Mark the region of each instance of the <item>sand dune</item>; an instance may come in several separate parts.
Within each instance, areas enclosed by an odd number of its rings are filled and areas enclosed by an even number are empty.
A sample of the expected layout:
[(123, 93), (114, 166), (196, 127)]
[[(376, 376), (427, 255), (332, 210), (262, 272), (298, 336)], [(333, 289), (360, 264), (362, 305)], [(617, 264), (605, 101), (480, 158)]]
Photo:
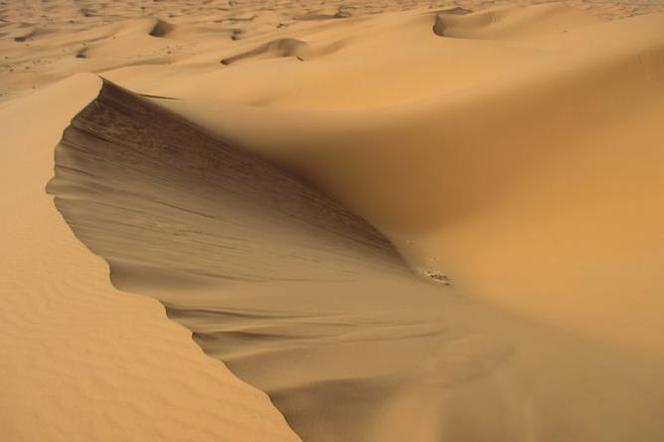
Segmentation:
[(303, 49), (307, 47), (306, 43), (296, 39), (286, 38), (271, 41), (252, 50), (246, 52), (222, 59), (221, 63), (225, 65), (229, 65), (243, 59), (252, 58), (259, 56), (290, 57), (291, 56), (297, 57), (302, 61), (302, 57), (298, 54), (302, 52)]
[[(0, 427), (11, 440), (271, 440), (342, 441), (658, 441), (664, 438), (664, 302), (663, 189), (664, 17), (656, 14), (609, 22), (601, 18), (640, 14), (635, 5), (570, 3), (531, 6), (394, 2), (184, 2), (29, 4), (10, 10), (3, 5), (0, 48), (7, 52), (0, 73), (5, 101), (0, 106), (3, 169), (2, 240), (8, 252), (0, 256), (3, 298), (0, 378), (6, 395), (0, 413)], [(30, 94), (31, 89), (83, 70), (102, 73), (79, 75)], [(655, 2), (637, 6), (645, 13), (662, 6)]]
[[(657, 121), (662, 112), (661, 63), (662, 51), (661, 16), (649, 16), (617, 23), (588, 23), (587, 19), (563, 21), (568, 31), (552, 35), (527, 32), (518, 40), (441, 39), (430, 30), (437, 16), (416, 14), (381, 18), (385, 33), (368, 28), (363, 39), (321, 59), (322, 73), (314, 60), (304, 63), (287, 62), (271, 65), (273, 76), (258, 83), (258, 64), (199, 75), (197, 85), (231, 82), (249, 86), (217, 90), (204, 97), (196, 89), (176, 82), (163, 84), (154, 90), (184, 99), (163, 104), (197, 121), (225, 139), (270, 156), (347, 205), (385, 233), (414, 267), (444, 271), (475, 295), (599, 338), (660, 352), (662, 304), (656, 301), (662, 282), (659, 270), (662, 172), (656, 157), (661, 138)], [(366, 56), (378, 45), (418, 39), (417, 49)], [(612, 270), (601, 289), (595, 276), (600, 268)], [(624, 305), (624, 293), (634, 293), (641, 301)], [(318, 72), (317, 82), (306, 82), (307, 74)], [(549, 290), (534, 282), (546, 278)], [(544, 253), (547, 257), (533, 262), (532, 257)], [(583, 304), (578, 302), (578, 293), (586, 293)], [(364, 75), (373, 75), (371, 84), (363, 81)], [(448, 66), (465, 66), (463, 72)], [(353, 65), (342, 62), (353, 56)], [(560, 16), (557, 8), (545, 7)], [(540, 295), (532, 296), (533, 286)]]
[(0, 177), (2, 187), (0, 233), (4, 253), (0, 254), (0, 291), (3, 300), (0, 325), (0, 383), (3, 393), (0, 403), (0, 426), (4, 441), (26, 441), (209, 440), (298, 440), (262, 393), (240, 382), (222, 365), (204, 356), (191, 340), (189, 331), (168, 322), (161, 306), (145, 298), (117, 292), (108, 282), (108, 265), (94, 257), (73, 235), (53, 208), (52, 198), (44, 193), (44, 186), (53, 175), (53, 147), (72, 117), (96, 97), (102, 82), (94, 75), (74, 77), (22, 100), (5, 104), (0, 110), (3, 172)]
[[(390, 242), (363, 220), (352, 215), (339, 205), (249, 153), (220, 143), (171, 113), (106, 81), (99, 96), (72, 120), (56, 150), (56, 175), (46, 189), (55, 196), (55, 203), (75, 231), (92, 250), (113, 262), (113, 270), (134, 264), (151, 265), (172, 275), (178, 270), (193, 274), (245, 281), (346, 279), (363, 269), (374, 267), (377, 272), (400, 266), (400, 259)], [(136, 244), (138, 237), (146, 243)]]
[[(565, 429), (569, 440), (620, 440), (664, 434), (660, 419), (664, 390), (644, 380), (655, 379), (664, 366), (658, 358), (606, 347), (475, 304), (460, 289), (445, 288), (408, 274), (388, 242), (360, 219), (254, 156), (218, 142), (173, 114), (106, 82), (97, 98), (72, 120), (56, 150), (56, 175), (47, 188), (75, 234), (96, 253), (108, 259), (113, 283), (122, 290), (150, 294), (164, 303), (169, 317), (185, 325), (205, 352), (225, 362), (235, 373), (268, 393), (298, 434), (306, 440), (447, 440), (558, 440), (558, 429)], [(486, 423), (477, 429), (467, 429), (468, 420)], [(601, 427), (586, 426), (590, 421), (602, 421)]]

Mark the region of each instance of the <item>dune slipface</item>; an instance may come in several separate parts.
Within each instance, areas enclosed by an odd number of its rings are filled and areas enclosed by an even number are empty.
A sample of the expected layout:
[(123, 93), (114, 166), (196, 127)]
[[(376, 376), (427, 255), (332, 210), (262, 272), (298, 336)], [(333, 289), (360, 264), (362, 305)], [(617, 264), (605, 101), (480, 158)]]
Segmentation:
[(242, 378), (264, 390), (302, 438), (317, 441), (399, 441), (410, 437), (420, 441), (459, 440), (479, 441), (558, 440), (562, 430), (566, 439), (615, 441), (663, 435), (664, 391), (651, 383), (663, 367), (658, 359), (602, 345), (474, 304), (458, 289), (424, 281), (409, 272), (390, 243), (369, 224), (297, 179), (256, 156), (209, 136), (191, 122), (106, 81), (97, 97), (72, 120), (56, 150), (56, 174), (47, 187), (59, 209), (79, 239), (110, 263), (112, 283), (123, 290), (148, 294), (162, 302), (170, 318), (190, 329), (195, 340), (208, 355), (221, 359)]
[(53, 145), (57, 143), (69, 121), (99, 93), (102, 83), (97, 75), (82, 74), (46, 88), (24, 99), (4, 104), (0, 110), (0, 153), (5, 168), (0, 176), (1, 187), (6, 191), (0, 199), (0, 236), (4, 254), (0, 254), (0, 291), (2, 298), (0, 313), (0, 386), (2, 390), (0, 425), (3, 441), (38, 441), (189, 440), (217, 442), (221, 439), (256, 441), (299, 441), (264, 393), (240, 381), (219, 362), (204, 356), (186, 329), (167, 319), (163, 307), (151, 299), (120, 292), (109, 283), (107, 264), (93, 255), (73, 234), (53, 205), (53, 199), (44, 192), (44, 186), (53, 175)]
[(169, 273), (180, 271), (190, 274), (246, 281), (343, 280), (367, 268), (400, 268), (400, 259), (390, 242), (362, 219), (349, 213), (343, 207), (253, 154), (223, 144), (172, 113), (105, 81), (99, 96), (75, 117), (56, 150), (56, 178), (49, 183), (48, 191), (56, 195), (56, 206), (66, 216), (90, 248), (114, 263), (116, 277), (121, 273), (117, 269), (126, 265), (141, 264)]
[[(409, 12), (419, 3), (346, 1), (275, 3), (212, 0), (192, 7), (188, 2), (62, 4), (56, 1), (0, 8), (0, 97), (26, 96), (0, 105), (2, 211), (0, 235), (10, 253), (0, 254), (1, 287), (0, 386), (8, 394), (0, 409), (0, 432), (13, 440), (191, 440), (304, 441), (612, 442), (664, 440), (664, 272), (664, 134), (664, 35), (661, 15), (601, 21), (661, 9), (660, 1), (637, 5), (572, 2), (591, 13), (559, 4), (490, 7), (473, 0), (461, 0), (456, 7), (432, 0)], [(34, 88), (84, 70), (102, 74), (77, 76), (31, 95)]]

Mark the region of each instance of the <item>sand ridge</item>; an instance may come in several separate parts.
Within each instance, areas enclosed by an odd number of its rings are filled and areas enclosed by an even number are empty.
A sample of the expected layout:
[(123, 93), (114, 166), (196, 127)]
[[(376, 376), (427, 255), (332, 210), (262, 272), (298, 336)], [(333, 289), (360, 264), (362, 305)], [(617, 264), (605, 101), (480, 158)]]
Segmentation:
[[(185, 0), (163, 2), (142, 0), (101, 2), (92, 1), (53, 0), (46, 2), (30, 1), (0, 5), (0, 100), (31, 92), (39, 87), (78, 72), (99, 72), (123, 66), (152, 64), (165, 67), (182, 59), (214, 50), (232, 49), (235, 42), (272, 35), (278, 38), (288, 37), (290, 32), (310, 28), (324, 28), (346, 20), (358, 20), (384, 13), (422, 9), (433, 10), (455, 6), (475, 10), (504, 5), (527, 5), (533, 2), (463, 0), (454, 3), (444, 0), (408, 0), (377, 3), (358, 0), (320, 2), (277, 0), (267, 2), (244, 0), (215, 0), (202, 3)], [(660, 0), (608, 2), (590, 2), (583, 0), (572, 0), (565, 3), (603, 19), (616, 19), (653, 13), (664, 10), (664, 5)]]
[[(51, 198), (44, 194), (44, 184), (53, 174), (53, 143), (57, 141), (69, 120), (98, 93), (101, 82), (95, 75), (75, 77), (19, 102), (2, 107), (2, 146), (17, 148), (1, 150), (3, 164), (12, 164), (2, 175), (2, 185), (9, 190), (2, 198), (2, 236), (3, 252), (0, 292), (3, 300), (0, 345), (3, 355), (0, 365), (2, 390), (0, 425), (5, 440), (20, 441), (215, 440), (298, 440), (262, 393), (239, 382), (223, 366), (204, 356), (191, 341), (190, 333), (167, 320), (162, 307), (145, 298), (117, 292), (108, 282), (108, 266), (103, 262), (95, 259), (53, 212)], [(41, 121), (40, 130), (34, 130), (35, 121)]]
[[(3, 92), (0, 123), (3, 149), (3, 243), (8, 245), (2, 261), (4, 392), (0, 425), (13, 440), (183, 440), (443, 441), (654, 441), (663, 438), (662, 327), (662, 209), (661, 127), (664, 34), (661, 15), (603, 20), (657, 10), (661, 4), (544, 4), (524, 8), (503, 4), (413, 2), (320, 4), (214, 2), (34, 3), (2, 8)], [(86, 69), (104, 76), (81, 75), (41, 90), (41, 86)]]

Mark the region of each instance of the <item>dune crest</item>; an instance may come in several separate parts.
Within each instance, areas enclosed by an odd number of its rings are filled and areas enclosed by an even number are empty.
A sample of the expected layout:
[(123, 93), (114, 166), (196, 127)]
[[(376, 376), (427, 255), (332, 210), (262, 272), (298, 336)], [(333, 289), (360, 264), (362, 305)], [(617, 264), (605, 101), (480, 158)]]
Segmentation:
[[(56, 149), (56, 176), (47, 187), (48, 192), (55, 195), (55, 204), (89, 248), (120, 266), (123, 262), (151, 264), (166, 272), (183, 271), (200, 275), (249, 281), (343, 279), (365, 268), (387, 269), (399, 266), (400, 259), (390, 242), (362, 219), (351, 214), (338, 204), (252, 154), (218, 142), (179, 117), (104, 80), (99, 96), (74, 118)], [(135, 238), (142, 238), (147, 246), (134, 248)]]
[[(0, 238), (9, 253), (1, 254), (0, 386), (8, 399), (0, 414), (0, 429), (12, 440), (270, 441), (427, 442), (615, 442), (664, 440), (664, 302), (663, 191), (664, 35), (661, 15), (621, 19), (662, 8), (655, 4), (600, 4), (574, 0), (567, 4), (459, 3), (338, 1), (282, 3), (232, 1), (69, 3), (54, 1), (0, 6), (0, 140), (2, 156)], [(43, 90), (32, 90), (82, 70), (101, 74), (76, 76)]]
[(9, 190), (0, 199), (0, 239), (7, 252), (0, 255), (0, 290), (3, 302), (0, 311), (0, 349), (3, 355), (0, 365), (0, 382), (3, 392), (0, 427), (4, 441), (115, 441), (120, 440), (219, 441), (220, 437), (253, 441), (299, 441), (263, 393), (239, 381), (224, 365), (205, 356), (191, 340), (191, 333), (167, 319), (162, 306), (147, 298), (117, 291), (108, 280), (109, 265), (96, 257), (76, 238), (53, 206), (52, 198), (44, 192), (44, 186), (53, 174), (53, 147), (73, 116), (95, 99), (103, 84), (96, 75), (76, 76), (0, 107), (0, 138), (2, 146), (14, 146), (0, 151), (1, 163), (8, 166), (0, 176), (2, 187)]
[[(649, 16), (609, 23), (582, 20), (549, 7), (555, 14), (540, 19), (568, 32), (524, 33), (517, 38), (474, 39), (440, 38), (430, 30), (437, 13), (384, 16), (357, 32), (351, 45), (309, 63), (267, 63), (275, 76), (258, 78), (260, 63), (201, 75), (198, 84), (233, 83), (233, 88), (215, 90), (203, 98), (198, 89), (179, 84), (163, 84), (154, 90), (184, 98), (163, 104), (233, 143), (258, 152), (297, 173), (375, 225), (391, 239), (414, 268), (444, 274), (477, 297), (543, 321), (597, 339), (661, 354), (664, 307), (658, 300), (664, 281), (658, 269), (663, 258), (660, 238), (662, 174), (657, 146), (662, 143), (657, 121), (663, 104), (661, 16)], [(375, 51), (402, 41), (418, 41), (406, 52)], [(516, 8), (502, 14), (539, 15)], [(597, 280), (598, 273), (612, 276)], [(317, 81), (307, 81), (315, 72)]]
[[(615, 441), (664, 434), (664, 427), (657, 418), (663, 411), (664, 388), (651, 382), (664, 367), (662, 360), (647, 354), (608, 346), (519, 318), (472, 301), (463, 288), (429, 283), (409, 272), (388, 241), (367, 223), (257, 156), (207, 135), (196, 125), (145, 99), (105, 81), (98, 96), (73, 119), (56, 150), (56, 172), (48, 187), (57, 207), (79, 239), (109, 262), (112, 283), (121, 290), (151, 295), (165, 306), (168, 316), (191, 330), (194, 340), (209, 355), (225, 362), (236, 375), (265, 391), (301, 438), (316, 441), (400, 441), (410, 436), (424, 442), (450, 439), (479, 441), (558, 440), (556, 429), (565, 428), (568, 441)], [(485, 423), (470, 430), (468, 421)], [(602, 422), (602, 426), (588, 426), (586, 422)]]
[(290, 38), (284, 38), (271, 41), (252, 50), (222, 59), (221, 63), (225, 65), (229, 65), (238, 61), (252, 57), (263, 56), (286, 57), (294, 56), (300, 58), (300, 55), (307, 46), (306, 42)]

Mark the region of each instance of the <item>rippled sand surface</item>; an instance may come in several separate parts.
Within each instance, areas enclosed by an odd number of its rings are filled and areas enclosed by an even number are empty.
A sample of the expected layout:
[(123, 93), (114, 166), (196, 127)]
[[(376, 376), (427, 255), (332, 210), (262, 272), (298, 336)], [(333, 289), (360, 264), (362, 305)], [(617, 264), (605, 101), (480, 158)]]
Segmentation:
[(3, 241), (7, 251), (2, 257), (3, 331), (0, 347), (7, 356), (0, 367), (6, 391), (0, 421), (12, 440), (115, 440), (496, 441), (657, 441), (664, 438), (664, 301), (664, 235), (664, 132), (664, 16), (658, 3), (511, 4), (420, 2), (229, 3), (212, 1), (202, 5), (180, 2), (32, 3), (0, 9), (2, 174)]

